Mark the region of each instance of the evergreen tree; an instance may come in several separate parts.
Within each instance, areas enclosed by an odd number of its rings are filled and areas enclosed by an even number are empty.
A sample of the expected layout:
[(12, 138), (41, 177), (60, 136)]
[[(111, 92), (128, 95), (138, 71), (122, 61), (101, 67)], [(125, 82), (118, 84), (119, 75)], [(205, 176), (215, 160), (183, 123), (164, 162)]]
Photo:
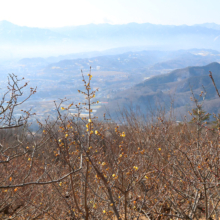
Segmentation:
[(211, 114), (207, 113), (203, 110), (202, 105), (200, 105), (198, 104), (196, 108), (192, 109), (192, 114), (193, 118), (192, 118), (191, 122), (196, 122), (200, 124), (203, 122), (208, 121), (209, 121), (210, 117)]

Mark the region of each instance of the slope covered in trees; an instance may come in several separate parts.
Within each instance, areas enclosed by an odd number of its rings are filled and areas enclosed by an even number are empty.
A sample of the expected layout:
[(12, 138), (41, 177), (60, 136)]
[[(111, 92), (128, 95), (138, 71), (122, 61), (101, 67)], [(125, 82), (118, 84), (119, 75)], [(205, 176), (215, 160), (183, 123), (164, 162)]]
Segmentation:
[[(115, 95), (109, 102), (106, 108), (111, 112), (114, 117), (115, 106), (119, 106), (121, 108), (126, 105), (129, 109), (129, 105), (138, 106), (142, 111), (144, 113), (148, 112), (162, 106), (166, 112), (170, 110), (171, 104), (175, 112), (176, 109), (178, 119), (180, 120), (183, 115), (188, 111), (192, 109), (193, 105), (190, 99), (192, 91), (197, 98), (200, 94), (201, 90), (205, 89), (207, 94), (205, 101), (210, 104), (205, 105), (206, 110), (217, 114), (219, 105), (218, 98), (215, 89), (212, 84), (212, 82), (209, 78), (209, 71), (213, 72), (217, 87), (220, 87), (220, 80), (219, 76), (220, 68), (220, 64), (216, 62), (210, 64), (205, 66), (189, 67), (181, 69), (174, 70), (167, 74), (162, 74), (157, 76), (151, 77), (143, 82), (136, 85), (129, 89), (120, 92)], [(103, 114), (104, 108), (100, 110), (99, 115)]]

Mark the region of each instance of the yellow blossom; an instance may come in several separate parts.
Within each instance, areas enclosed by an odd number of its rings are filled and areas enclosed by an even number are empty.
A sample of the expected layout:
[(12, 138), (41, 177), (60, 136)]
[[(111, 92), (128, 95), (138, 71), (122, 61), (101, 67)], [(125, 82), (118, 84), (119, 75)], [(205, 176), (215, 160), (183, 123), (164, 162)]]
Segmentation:
[(66, 134), (65, 137), (68, 137), (70, 135)]
[(138, 167), (136, 166), (132, 167), (136, 170), (138, 170)]
[(115, 177), (117, 175), (113, 174), (112, 177)]
[(122, 132), (121, 137), (125, 137), (125, 132)]
[(103, 211), (104, 215), (106, 212), (104, 209)]
[(95, 134), (98, 134), (98, 132), (99, 131), (95, 130)]
[(63, 107), (61, 107), (61, 110), (65, 110), (65, 108)]
[(161, 151), (161, 148), (158, 148), (159, 151)]
[(93, 121), (89, 118), (88, 121), (90, 123)]

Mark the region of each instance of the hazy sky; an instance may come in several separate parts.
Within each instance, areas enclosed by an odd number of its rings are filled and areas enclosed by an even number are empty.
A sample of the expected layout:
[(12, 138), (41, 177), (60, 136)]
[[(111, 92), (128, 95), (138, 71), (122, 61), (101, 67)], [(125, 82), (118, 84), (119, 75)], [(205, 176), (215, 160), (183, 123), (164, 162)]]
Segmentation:
[(120, 24), (132, 22), (144, 23), (147, 22), (157, 24), (171, 24), (176, 25), (185, 24), (189, 25), (198, 24), (209, 22), (220, 24), (220, 16), (219, 12), (220, 8), (220, 0), (0, 0), (0, 20), (6, 20), (19, 25), (35, 27), (57, 27), (75, 25), (80, 25), (92, 23), (103, 23)]

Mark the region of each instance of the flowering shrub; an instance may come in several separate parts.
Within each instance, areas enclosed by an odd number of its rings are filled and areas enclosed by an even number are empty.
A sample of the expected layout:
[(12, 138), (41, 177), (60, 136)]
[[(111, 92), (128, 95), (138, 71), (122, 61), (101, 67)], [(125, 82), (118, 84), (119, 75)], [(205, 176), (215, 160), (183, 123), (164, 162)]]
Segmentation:
[[(125, 124), (119, 125), (106, 121), (102, 122), (92, 115), (92, 107), (99, 102), (93, 101), (97, 91), (91, 91), (91, 84), (92, 76), (89, 72), (87, 82), (83, 75), (84, 91), (78, 91), (85, 96), (85, 102), (74, 106), (79, 110), (75, 116), (67, 113), (73, 104), (67, 108), (63, 107), (63, 101), (55, 106), (59, 117), (54, 121), (47, 120), (44, 124), (39, 122), (41, 129), (36, 135), (26, 129), (22, 134), (22, 139), (16, 139), (17, 131), (13, 130), (10, 140), (3, 140), (1, 144), (0, 170), (0, 195), (1, 199), (0, 214), (0, 219), (141, 219), (219, 219), (219, 208), (220, 194), (219, 190), (220, 134), (218, 128), (214, 128), (204, 123), (194, 123), (183, 122), (177, 125), (174, 120), (164, 118), (161, 113), (154, 122), (146, 122), (140, 120), (131, 113), (125, 113)], [(80, 113), (82, 108), (88, 111), (88, 118), (81, 117)], [(9, 161), (3, 159), (10, 157)], [(203, 129), (197, 129), (199, 125)]]

